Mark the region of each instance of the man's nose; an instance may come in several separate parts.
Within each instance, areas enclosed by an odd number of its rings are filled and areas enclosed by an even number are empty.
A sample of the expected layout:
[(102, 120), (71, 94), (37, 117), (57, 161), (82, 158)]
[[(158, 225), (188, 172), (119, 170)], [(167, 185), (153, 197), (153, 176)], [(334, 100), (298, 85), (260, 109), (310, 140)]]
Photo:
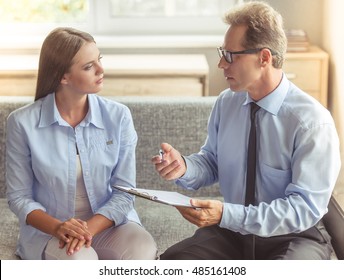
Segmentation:
[(218, 63), (218, 68), (223, 69), (224, 69), (228, 68), (229, 64), (225, 59), (224, 57), (221, 57)]

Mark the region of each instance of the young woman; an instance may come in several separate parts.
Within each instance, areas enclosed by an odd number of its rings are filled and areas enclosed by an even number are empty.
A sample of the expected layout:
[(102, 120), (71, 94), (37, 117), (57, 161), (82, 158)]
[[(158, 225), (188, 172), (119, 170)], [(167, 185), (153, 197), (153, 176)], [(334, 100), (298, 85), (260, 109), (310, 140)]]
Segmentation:
[(102, 89), (104, 74), (100, 53), (93, 38), (90, 34), (70, 28), (57, 28), (48, 35), (42, 46), (40, 57), (35, 102), (11, 113), (7, 123), (7, 161), (6, 165), (7, 195), (10, 208), (19, 218), (20, 226), (20, 235), (17, 248), (17, 255), (23, 259), (155, 259), (157, 251), (153, 238), (140, 224), (138, 216), (133, 207), (133, 197), (123, 192), (117, 191), (110, 187), (116, 184), (135, 188), (135, 152), (137, 136), (129, 109), (123, 105), (100, 97), (95, 94)]

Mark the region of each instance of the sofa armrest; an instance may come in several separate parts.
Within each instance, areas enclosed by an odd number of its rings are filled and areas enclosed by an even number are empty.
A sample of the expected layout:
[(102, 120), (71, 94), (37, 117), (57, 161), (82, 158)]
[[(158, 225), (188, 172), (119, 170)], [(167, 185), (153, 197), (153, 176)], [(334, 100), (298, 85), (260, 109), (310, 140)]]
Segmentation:
[(332, 195), (328, 208), (329, 209), (328, 213), (324, 216), (323, 220), (326, 228), (332, 238), (332, 244), (338, 259), (344, 259), (344, 211), (336, 200)]

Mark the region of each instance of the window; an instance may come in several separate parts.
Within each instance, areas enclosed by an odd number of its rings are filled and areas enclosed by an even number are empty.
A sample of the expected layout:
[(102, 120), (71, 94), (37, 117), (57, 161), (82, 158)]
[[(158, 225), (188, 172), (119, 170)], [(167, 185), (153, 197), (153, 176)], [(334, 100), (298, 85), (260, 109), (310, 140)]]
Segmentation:
[(149, 0), (111, 0), (98, 7), (97, 14), (95, 18), (96, 33), (127, 35), (204, 35), (223, 34), (224, 26), (222, 19), (223, 13), (240, 0)]
[(0, 0), (0, 33), (9, 35), (26, 34), (34, 35), (43, 34), (57, 26), (71, 26), (82, 29), (96, 35), (181, 35), (190, 34), (194, 35), (211, 34), (222, 34), (224, 27), (222, 16), (224, 12), (240, 0), (134, 0), (11, 0)]
[(0, 34), (12, 36), (21, 35), (44, 35), (53, 28), (59, 26), (67, 26), (67, 25), (89, 30), (92, 24), (89, 19), (90, 11), (90, 0), (14, 0), (10, 1), (6, 0), (0, 0)]
[(221, 11), (219, 10), (221, 1), (193, 0), (187, 0), (189, 1), (181, 0), (148, 0), (144, 1), (140, 0), (131, 0), (127, 1), (123, 0), (110, 0), (111, 8), (110, 13), (112, 17), (165, 17), (188, 16), (217, 16)]
[(81, 22), (85, 21), (89, 10), (88, 1), (86, 0), (36, 0), (16, 0), (12, 1), (4, 0), (0, 0), (0, 4), (1, 8), (0, 13), (0, 22), (5, 23), (42, 23), (53, 22), (57, 23), (64, 22)]

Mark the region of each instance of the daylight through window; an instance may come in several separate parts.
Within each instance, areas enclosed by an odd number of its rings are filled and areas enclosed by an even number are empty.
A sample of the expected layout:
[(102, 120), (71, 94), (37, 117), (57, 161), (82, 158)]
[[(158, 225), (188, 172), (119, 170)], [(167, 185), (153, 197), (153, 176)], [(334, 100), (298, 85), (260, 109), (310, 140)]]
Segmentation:
[(222, 14), (240, 0), (117, 0), (4, 0), (0, 0), (0, 33), (12, 35), (19, 34), (27, 35), (34, 34), (44, 34), (53, 27), (66, 25), (81, 29), (96, 35), (166, 35), (174, 35), (193, 34), (197, 35), (218, 33), (222, 35), (223, 29)]
[(15, 0), (11, 1), (5, 0), (0, 0), (0, 22), (7, 23), (49, 23), (72, 22), (82, 22), (86, 20), (89, 10), (89, 0)]

